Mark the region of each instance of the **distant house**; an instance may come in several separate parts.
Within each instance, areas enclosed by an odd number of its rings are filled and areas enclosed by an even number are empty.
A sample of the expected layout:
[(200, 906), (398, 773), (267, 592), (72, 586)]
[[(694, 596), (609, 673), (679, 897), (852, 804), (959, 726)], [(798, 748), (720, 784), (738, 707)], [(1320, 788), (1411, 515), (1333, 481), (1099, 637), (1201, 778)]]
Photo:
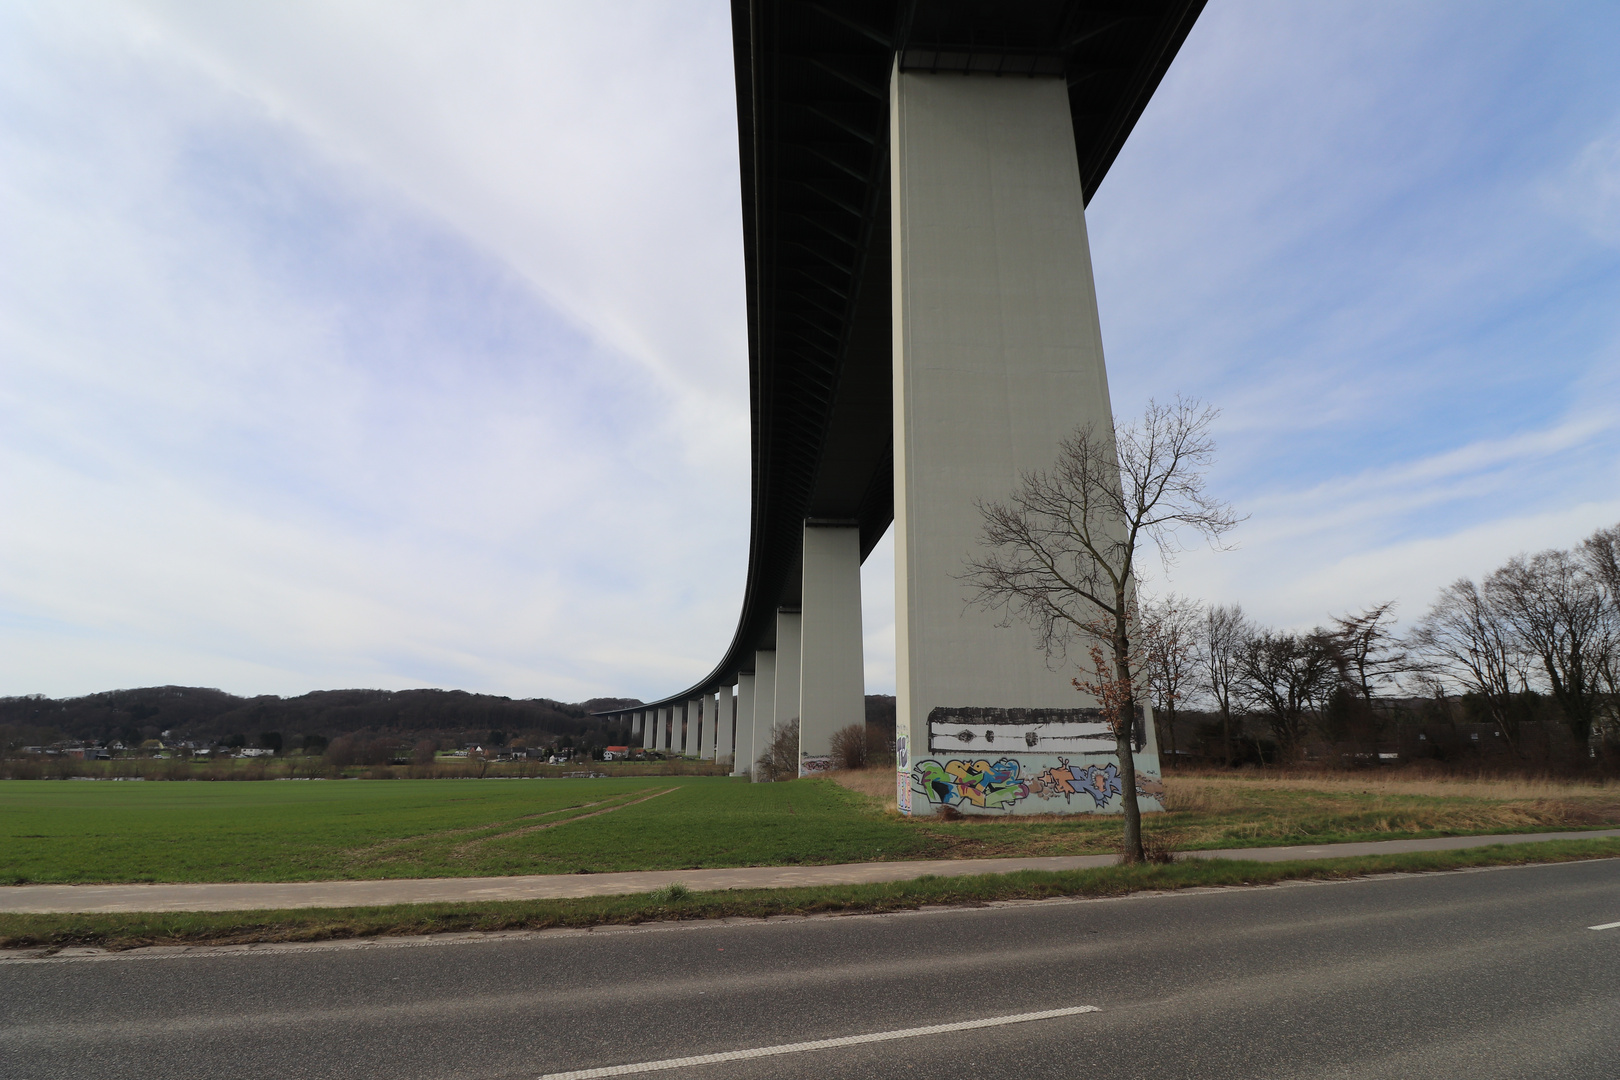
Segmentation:
[(609, 746), (604, 749), (603, 761), (624, 760), (629, 758), (631, 749), (627, 746)]

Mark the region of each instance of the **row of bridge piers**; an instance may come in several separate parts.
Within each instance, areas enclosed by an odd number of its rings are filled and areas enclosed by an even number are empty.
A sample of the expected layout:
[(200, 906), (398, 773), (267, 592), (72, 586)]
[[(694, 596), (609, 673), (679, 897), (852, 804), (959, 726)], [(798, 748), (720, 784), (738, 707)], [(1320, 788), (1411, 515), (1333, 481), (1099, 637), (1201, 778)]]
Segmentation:
[(779, 726), (798, 724), (798, 770), (801, 775), (826, 769), (830, 765), (833, 737), (839, 729), (865, 721), (864, 662), (861, 611), (859, 526), (854, 523), (809, 520), (804, 527), (802, 600), (799, 607), (776, 610), (774, 647), (755, 650), (753, 670), (735, 673), (735, 682), (719, 685), (685, 702), (630, 711), (631, 739), (640, 738), (642, 750), (719, 761), (732, 760), (734, 775), (757, 775), (759, 762)]

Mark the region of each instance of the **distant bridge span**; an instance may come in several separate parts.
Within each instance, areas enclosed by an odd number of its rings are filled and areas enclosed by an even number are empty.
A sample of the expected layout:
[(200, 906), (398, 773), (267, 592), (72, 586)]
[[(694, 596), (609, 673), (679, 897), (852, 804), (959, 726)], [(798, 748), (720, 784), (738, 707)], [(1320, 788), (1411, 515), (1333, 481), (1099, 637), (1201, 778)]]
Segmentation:
[[(752, 486), (751, 538), (745, 594), (735, 635), (712, 672), (690, 688), (643, 706), (602, 714), (631, 716), (647, 747), (682, 749), (680, 712), (693, 703), (706, 718), (702, 750), (710, 757), (732, 751), (745, 767), (761, 752), (743, 729), (762, 711), (731, 699), (729, 687), (751, 687), (760, 654), (777, 649), (782, 613), (795, 614), (804, 602), (806, 524), (849, 530), (862, 562), (894, 520), (896, 476), (894, 194), (892, 117), (899, 115), (895, 89), (910, 75), (1010, 80), (1064, 87), (1081, 199), (1089, 202), (1201, 11), (1204, 0), (907, 0), (732, 0), (750, 358)], [(1089, 263), (1082, 223), (1078, 243), (1089, 291)]]

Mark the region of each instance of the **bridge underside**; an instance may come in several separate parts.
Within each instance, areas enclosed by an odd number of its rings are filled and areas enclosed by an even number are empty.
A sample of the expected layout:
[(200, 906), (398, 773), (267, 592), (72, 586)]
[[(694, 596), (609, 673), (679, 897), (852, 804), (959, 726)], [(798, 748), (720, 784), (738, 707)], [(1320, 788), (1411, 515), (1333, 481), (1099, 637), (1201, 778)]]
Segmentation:
[(1203, 0), (1025, 0), (1021, 2), (793, 0), (732, 0), (749, 330), (752, 425), (752, 531), (745, 597), (734, 639), (709, 677), (650, 706), (676, 708), (754, 673), (756, 652), (775, 648), (779, 613), (801, 608), (805, 522), (853, 527), (863, 561), (894, 519), (893, 292), (890, 161), (891, 79), (895, 71), (1003, 79), (1063, 79), (1083, 199), (1089, 202), (1203, 7)]

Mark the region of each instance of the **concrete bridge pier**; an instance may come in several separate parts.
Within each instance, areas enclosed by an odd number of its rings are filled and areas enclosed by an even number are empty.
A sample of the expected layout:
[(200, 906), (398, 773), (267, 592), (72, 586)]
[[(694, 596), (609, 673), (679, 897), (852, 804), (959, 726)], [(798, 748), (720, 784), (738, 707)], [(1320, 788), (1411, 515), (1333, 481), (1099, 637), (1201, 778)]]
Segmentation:
[(732, 745), (734, 741), (737, 724), (737, 708), (731, 695), (731, 684), (714, 691), (714, 753), (710, 756), (716, 761), (724, 761), (732, 756)]
[(800, 719), (802, 678), (802, 616), (800, 608), (779, 608), (776, 617), (776, 667), (774, 725), (778, 727)]
[(769, 744), (775, 720), (776, 670), (777, 650), (756, 650), (751, 756), (748, 762), (748, 772), (756, 782), (764, 779), (758, 767), (758, 760)]
[[(1063, 78), (1004, 78), (902, 71), (896, 66), (891, 77), (890, 161), (893, 303), (897, 734), (907, 740), (905, 760), (949, 769), (953, 757), (992, 753), (946, 743), (930, 724), (952, 722), (967, 732), (1007, 720), (1006, 710), (1049, 710), (1044, 719), (1084, 721), (1095, 703), (1075, 692), (1067, 671), (1049, 669), (1030, 629), (1019, 622), (999, 627), (997, 614), (964, 607), (963, 563), (980, 552), (981, 519), (975, 500), (1007, 500), (1026, 471), (1051, 467), (1063, 439), (1085, 424), (1107, 432), (1111, 413), (1068, 90)], [(1076, 812), (1092, 807), (1092, 801), (1029, 796), (999, 805), (993, 812)], [(933, 814), (948, 796), (901, 778), (902, 812)], [(1023, 775), (1066, 766), (1049, 753), (1015, 752), (1006, 759)], [(1157, 775), (1157, 760), (1139, 753), (1136, 768)], [(1070, 754), (1074, 769), (1105, 764)]]
[(648, 711), (644, 710), (636, 714), (641, 732), (641, 745), (644, 751), (652, 749), (653, 725)]
[(704, 720), (703, 713), (704, 698), (695, 698), (688, 702), (686, 709), (687, 721), (685, 755), (701, 759), (703, 755), (703, 740), (702, 733)]
[(732, 751), (733, 761), (731, 775), (736, 776), (750, 775), (754, 759), (754, 732), (755, 676), (752, 672), (738, 675), (735, 714), (735, 744)]
[(804, 523), (801, 616), (799, 771), (800, 776), (830, 769), (831, 739), (836, 732), (852, 724), (865, 724), (864, 675), (860, 580), (860, 523), (809, 519)]

